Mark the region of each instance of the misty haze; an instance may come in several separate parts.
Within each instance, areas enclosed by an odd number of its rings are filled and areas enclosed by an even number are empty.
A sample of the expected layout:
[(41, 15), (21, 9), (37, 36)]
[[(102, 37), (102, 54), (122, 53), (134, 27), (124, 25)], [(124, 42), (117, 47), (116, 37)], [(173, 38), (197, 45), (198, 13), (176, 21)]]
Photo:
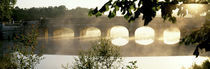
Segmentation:
[[(147, 4), (142, 3), (139, 7), (138, 4), (139, 0), (133, 3), (134, 8), (131, 3), (135, 0), (118, 0), (110, 2), (105, 0), (96, 0), (84, 1), (80, 0), (76, 1), (72, 0), (36, 0), (38, 1), (33, 0), (29, 1), (25, 0), (14, 0), (15, 4), (11, 0), (11, 5), (9, 5), (11, 9), (6, 11), (0, 10), (0, 33), (0, 39), (1, 54), (0, 69), (73, 69), (92, 69), (91, 66), (95, 69), (99, 68), (100, 69), (210, 69), (210, 64), (209, 60), (210, 52), (209, 41), (210, 27), (210, 21), (209, 0), (195, 0), (195, 2), (189, 2), (194, 0), (174, 2), (178, 0), (170, 0), (168, 3), (167, 0), (160, 0), (152, 9), (148, 10), (148, 7), (155, 4), (147, 5), (151, 2), (148, 0)], [(169, 12), (176, 3), (176, 7), (172, 11), (172, 13)], [(0, 4), (6, 4), (6, 0), (3, 0)], [(6, 9), (1, 5), (0, 5), (0, 9)], [(170, 8), (165, 5), (166, 4), (171, 6)], [(152, 4), (154, 0), (151, 0)], [(110, 68), (108, 64), (111, 64)], [(205, 68), (204, 64), (206, 64), (206, 68)]]

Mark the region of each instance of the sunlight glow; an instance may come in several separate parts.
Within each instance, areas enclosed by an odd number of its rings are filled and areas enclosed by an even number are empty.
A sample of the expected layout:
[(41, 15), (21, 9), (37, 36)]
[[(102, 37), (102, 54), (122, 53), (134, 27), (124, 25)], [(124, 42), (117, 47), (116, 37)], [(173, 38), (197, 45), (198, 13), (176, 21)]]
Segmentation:
[(185, 6), (189, 13), (196, 14), (197, 14), (203, 10), (205, 8), (203, 4), (185, 4)]
[(181, 36), (180, 31), (178, 28), (171, 28), (164, 30), (163, 35), (163, 37), (164, 43), (169, 44), (174, 44), (178, 43), (180, 39), (180, 34)]
[(126, 45), (128, 42), (128, 40), (120, 37), (118, 38), (116, 38), (111, 41), (114, 45), (121, 46)]
[(44, 36), (46, 37), (44, 37), (46, 42), (48, 42), (48, 37), (49, 33), (48, 35), (48, 30), (46, 30)]
[(94, 27), (91, 27), (87, 29), (85, 34), (84, 37), (100, 37), (101, 35), (101, 31), (99, 29)]
[(67, 28), (64, 28), (57, 30), (53, 32), (53, 38), (56, 39), (70, 39), (74, 37), (74, 33), (72, 29)]
[[(131, 64), (128, 62), (133, 61), (137, 61), (136, 65), (138, 65), (136, 66), (141, 68), (139, 69), (190, 69), (190, 68), (194, 63), (199, 64), (203, 62), (205, 60), (209, 58), (207, 57), (203, 57), (201, 56), (197, 58), (194, 57), (196, 56), (143, 56), (139, 57), (122, 57), (122, 65), (127, 65)], [(37, 64), (37, 69), (53, 69), (55, 68), (62, 69), (62, 64), (66, 64), (70, 63), (75, 62), (74, 59), (74, 58), (78, 58), (78, 56), (72, 55), (49, 55), (45, 54), (42, 56), (46, 58), (44, 59), (39, 63), (41, 64)], [(69, 66), (73, 66), (73, 64), (69, 64)], [(116, 63), (113, 65), (117, 64), (118, 66), (118, 63)]]
[(127, 28), (122, 26), (116, 26), (112, 28), (111, 28), (110, 32), (110, 36), (112, 40), (111, 39), (112, 44), (119, 46), (121, 46), (125, 45), (129, 42), (128, 37), (129, 39), (129, 33)]
[(148, 45), (154, 42), (155, 33), (154, 29), (150, 28), (152, 27), (147, 27), (146, 26), (138, 28), (135, 32), (135, 42), (142, 45)]
[(182, 57), (185, 61), (182, 62), (183, 67), (187, 68), (187, 69), (191, 67), (192, 67), (193, 64), (201, 65), (204, 61), (208, 59), (207, 57), (200, 57), (200, 56), (196, 58), (197, 57), (191, 56), (182, 56)]

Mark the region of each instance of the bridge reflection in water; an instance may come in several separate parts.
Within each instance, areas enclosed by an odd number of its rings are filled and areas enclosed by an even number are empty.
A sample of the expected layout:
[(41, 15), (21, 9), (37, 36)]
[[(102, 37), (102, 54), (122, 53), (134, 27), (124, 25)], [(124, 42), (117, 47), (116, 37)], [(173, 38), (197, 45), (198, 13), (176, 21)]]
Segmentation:
[(97, 40), (101, 38), (106, 38), (110, 39), (113, 45), (120, 46), (120, 53), (124, 56), (184, 56), (182, 55), (188, 56), (192, 55), (193, 52), (195, 48), (195, 46), (189, 46), (179, 45), (178, 43), (182, 37), (196, 29), (199, 29), (205, 21), (205, 18), (203, 17), (197, 19), (187, 18), (178, 18), (176, 24), (173, 24), (167, 21), (164, 24), (162, 18), (154, 18), (152, 22), (147, 26), (143, 26), (143, 22), (141, 19), (137, 20), (133, 23), (127, 23), (127, 21), (122, 17), (118, 17), (111, 19), (106, 18), (108, 17), (102, 17), (94, 18), (96, 17), (91, 17), (89, 18), (72, 18), (67, 20), (63, 20), (57, 21), (59, 20), (53, 19), (51, 20), (49, 25), (48, 26), (48, 30), (47, 32), (43, 37), (47, 39), (41, 39), (39, 40), (41, 45), (45, 46), (46, 50), (45, 54), (59, 54), (76, 55), (82, 50), (86, 50), (90, 48), (92, 43)]

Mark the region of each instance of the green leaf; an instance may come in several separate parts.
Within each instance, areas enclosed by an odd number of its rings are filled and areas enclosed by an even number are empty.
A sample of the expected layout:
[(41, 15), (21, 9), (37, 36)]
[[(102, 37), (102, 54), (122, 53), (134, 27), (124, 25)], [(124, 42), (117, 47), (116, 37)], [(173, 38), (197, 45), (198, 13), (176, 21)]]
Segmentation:
[(88, 16), (92, 16), (93, 14), (93, 10), (91, 8), (89, 12), (88, 11)]
[(123, 16), (125, 17), (124, 18), (127, 20), (129, 19), (129, 15), (127, 14)]
[(130, 9), (135, 9), (134, 6), (135, 5), (130, 5)]
[(131, 18), (127, 21), (130, 23), (134, 22), (135, 20), (135, 18), (133, 17), (129, 17)]
[(131, 69), (131, 67), (129, 66), (125, 66), (129, 69)]
[(106, 7), (106, 11), (110, 10), (109, 9), (109, 5), (104, 6)]
[(119, 10), (119, 6), (115, 6), (115, 10), (118, 11)]
[(176, 17), (170, 17), (169, 20), (170, 21), (173, 23), (176, 23)]
[(152, 7), (152, 10), (155, 11), (156, 11), (156, 7)]
[(102, 15), (102, 13), (100, 12), (98, 12), (94, 15), (97, 17)]
[(116, 16), (116, 12), (111, 12), (110, 10), (108, 17), (111, 18), (115, 17)]

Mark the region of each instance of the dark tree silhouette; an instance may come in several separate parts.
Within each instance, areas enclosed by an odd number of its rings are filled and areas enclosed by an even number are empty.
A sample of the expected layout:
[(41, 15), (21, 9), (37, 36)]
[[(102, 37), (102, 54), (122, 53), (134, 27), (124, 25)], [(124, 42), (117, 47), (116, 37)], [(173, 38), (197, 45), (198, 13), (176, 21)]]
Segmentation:
[[(188, 0), (167, 0), (160, 2), (157, 1), (159, 0), (114, 0), (110, 0), (101, 7), (103, 8), (98, 9), (98, 7), (95, 8), (90, 10), (89, 13), (90, 16), (95, 15), (96, 17), (100, 16), (105, 12), (109, 12), (109, 13), (108, 17), (111, 18), (115, 17), (117, 11), (120, 11), (126, 20), (128, 20), (128, 22), (132, 22), (142, 14), (143, 15), (144, 25), (148, 25), (151, 20), (156, 16), (156, 12), (160, 10), (161, 10), (161, 15), (164, 20), (168, 20), (175, 24), (176, 20), (176, 17), (172, 16), (173, 12), (177, 7), (179, 10), (177, 15), (184, 16), (185, 16), (187, 11), (185, 10), (187, 9), (183, 4), (179, 5), (178, 4), (179, 2), (188, 3)], [(197, 2), (200, 3), (208, 4), (208, 2), (202, 0), (202, 2)], [(207, 12), (207, 9), (206, 9), (200, 13)]]
[(40, 18), (54, 18), (59, 16), (66, 15), (64, 14), (68, 11), (66, 7), (62, 5), (60, 6), (56, 7), (58, 6), (52, 7), (51, 6), (49, 7), (35, 8), (35, 7), (27, 9), (23, 9), (18, 7), (15, 7), (12, 12), (13, 12), (12, 18), (16, 21), (25, 20), (25, 21), (36, 20), (40, 20)]
[(189, 35), (185, 36), (181, 41), (181, 44), (189, 45), (193, 45), (191, 44), (196, 45), (197, 45), (197, 46), (193, 54), (194, 56), (195, 54), (197, 58), (199, 55), (199, 49), (205, 49), (205, 51), (210, 51), (210, 25), (209, 24), (210, 22), (206, 22), (203, 27), (200, 27), (202, 28), (198, 30), (193, 32)]
[(11, 18), (12, 10), (16, 2), (16, 0), (0, 0), (0, 22), (4, 21), (8, 21), (12, 19)]

